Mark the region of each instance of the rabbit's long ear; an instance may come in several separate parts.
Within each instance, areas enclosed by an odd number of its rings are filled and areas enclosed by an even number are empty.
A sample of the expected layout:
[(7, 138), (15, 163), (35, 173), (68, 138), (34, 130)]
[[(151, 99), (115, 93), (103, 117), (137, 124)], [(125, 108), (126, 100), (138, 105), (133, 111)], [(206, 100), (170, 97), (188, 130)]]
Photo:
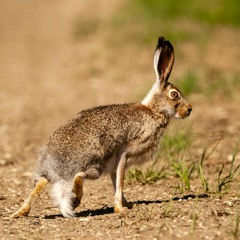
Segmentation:
[(171, 72), (174, 62), (174, 50), (172, 44), (163, 37), (159, 37), (158, 39), (158, 43), (155, 51), (154, 60), (154, 68), (156, 73), (158, 85), (160, 86), (164, 86), (166, 84)]

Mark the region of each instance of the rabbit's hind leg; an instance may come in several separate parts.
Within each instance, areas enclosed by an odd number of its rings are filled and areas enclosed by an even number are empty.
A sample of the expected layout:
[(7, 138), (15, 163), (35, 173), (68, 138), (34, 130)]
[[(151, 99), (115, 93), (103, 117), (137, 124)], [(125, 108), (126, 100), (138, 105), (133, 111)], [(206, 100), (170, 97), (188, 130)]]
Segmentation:
[(99, 165), (94, 165), (85, 172), (80, 172), (75, 175), (73, 181), (73, 187), (72, 191), (75, 195), (75, 197), (71, 199), (72, 205), (73, 210), (78, 207), (81, 202), (81, 201), (83, 194), (83, 183), (85, 179), (92, 179), (90, 180), (98, 179), (100, 176), (102, 172)]
[(85, 177), (85, 173), (81, 172), (79, 173), (77, 173), (74, 178), (73, 183), (73, 190), (72, 190), (76, 195), (76, 197), (72, 199), (72, 205), (73, 209), (77, 208), (81, 202), (81, 201), (83, 194), (83, 184)]
[(41, 194), (44, 190), (47, 184), (47, 179), (42, 177), (37, 182), (34, 188), (29, 195), (27, 199), (22, 206), (16, 212), (11, 215), (11, 218), (17, 218), (25, 216), (29, 216), (28, 215), (32, 207), (35, 202), (41, 195)]

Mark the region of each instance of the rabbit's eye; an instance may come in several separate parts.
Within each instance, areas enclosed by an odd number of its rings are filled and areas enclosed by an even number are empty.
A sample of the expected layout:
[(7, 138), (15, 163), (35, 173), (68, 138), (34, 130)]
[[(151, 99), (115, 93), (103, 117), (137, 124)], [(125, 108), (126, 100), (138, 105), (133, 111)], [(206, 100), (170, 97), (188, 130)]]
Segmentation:
[(180, 93), (178, 91), (174, 90), (170, 91), (169, 94), (170, 98), (175, 99), (180, 99)]

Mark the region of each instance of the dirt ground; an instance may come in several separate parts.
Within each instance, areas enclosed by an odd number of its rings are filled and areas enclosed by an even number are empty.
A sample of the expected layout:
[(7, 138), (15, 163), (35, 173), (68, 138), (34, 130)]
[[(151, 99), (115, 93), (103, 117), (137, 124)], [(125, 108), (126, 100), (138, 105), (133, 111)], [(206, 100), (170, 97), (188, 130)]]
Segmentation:
[[(9, 239), (139, 239), (240, 239), (240, 234), (238, 230), (240, 209), (240, 192), (239, 177), (235, 178), (227, 193), (222, 195), (214, 193), (205, 194), (197, 177), (193, 178), (191, 184), (191, 191), (180, 192), (175, 190), (179, 180), (172, 175), (153, 184), (145, 185), (138, 183), (126, 184), (125, 193), (128, 200), (135, 205), (124, 214), (113, 214), (113, 190), (109, 176), (103, 176), (99, 180), (86, 182), (81, 206), (76, 211), (76, 217), (66, 219), (61, 216), (58, 209), (53, 207), (47, 191), (33, 209), (28, 217), (14, 220), (9, 217), (22, 203), (32, 188), (31, 175), (39, 148), (53, 131), (82, 109), (96, 105), (134, 101), (142, 97), (150, 87), (154, 78), (152, 59), (153, 45), (140, 50), (131, 45), (115, 48), (105, 43), (109, 33), (103, 31), (108, 19), (116, 13), (124, 1), (81, 1), (49, 0), (35, 1), (25, 0), (12, 2), (5, 0), (0, 1), (0, 137), (0, 239)], [(210, 100), (200, 94), (192, 94), (189, 99), (193, 106), (193, 113), (189, 118), (176, 124), (178, 129), (184, 126), (191, 126), (193, 141), (191, 151), (197, 157), (204, 146), (212, 147), (217, 140), (221, 139), (216, 152), (208, 159), (204, 170), (210, 186), (215, 186), (215, 179), (223, 163), (229, 168), (231, 156), (234, 146), (240, 140), (240, 127), (239, 96), (229, 99), (219, 95)], [(238, 29), (221, 27), (210, 35), (213, 41), (209, 41), (203, 63), (202, 51), (196, 49), (193, 43), (178, 45), (180, 56), (176, 61), (171, 80), (187, 70), (190, 63), (200, 70), (207, 67), (232, 72), (239, 72), (240, 49), (238, 45), (240, 38), (240, 33)], [(104, 26), (90, 36), (77, 41), (73, 36), (75, 22), (80, 19), (95, 18)], [(240, 164), (240, 156), (238, 152), (235, 164)], [(136, 60), (136, 50), (139, 55)]]

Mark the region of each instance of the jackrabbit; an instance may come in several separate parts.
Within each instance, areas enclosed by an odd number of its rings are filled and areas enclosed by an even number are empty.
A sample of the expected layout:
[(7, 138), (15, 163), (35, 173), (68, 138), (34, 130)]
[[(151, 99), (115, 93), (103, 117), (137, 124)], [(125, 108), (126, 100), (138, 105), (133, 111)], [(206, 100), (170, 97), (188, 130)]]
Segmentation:
[(34, 176), (35, 186), (27, 199), (21, 208), (11, 216), (15, 218), (28, 215), (34, 202), (41, 194), (48, 182), (54, 185), (52, 193), (55, 204), (59, 206), (60, 210), (64, 217), (69, 217), (74, 216), (73, 210), (80, 204), (83, 193), (83, 183), (85, 179), (98, 179), (104, 172), (110, 174), (115, 191), (115, 201), (114, 208), (115, 212), (123, 212), (129, 205), (123, 193), (124, 177), (126, 168), (133, 164), (145, 161), (153, 156), (158, 151), (160, 140), (171, 118), (175, 118), (182, 119), (190, 115), (192, 108), (190, 104), (184, 99), (182, 93), (172, 84), (167, 82), (169, 77), (174, 63), (174, 50), (170, 42), (163, 37), (159, 37), (154, 57), (154, 68), (157, 80), (146, 97), (140, 102), (125, 104), (119, 104), (96, 107), (86, 110), (81, 111), (72, 119), (53, 133), (46, 144), (41, 148), (39, 157)]

